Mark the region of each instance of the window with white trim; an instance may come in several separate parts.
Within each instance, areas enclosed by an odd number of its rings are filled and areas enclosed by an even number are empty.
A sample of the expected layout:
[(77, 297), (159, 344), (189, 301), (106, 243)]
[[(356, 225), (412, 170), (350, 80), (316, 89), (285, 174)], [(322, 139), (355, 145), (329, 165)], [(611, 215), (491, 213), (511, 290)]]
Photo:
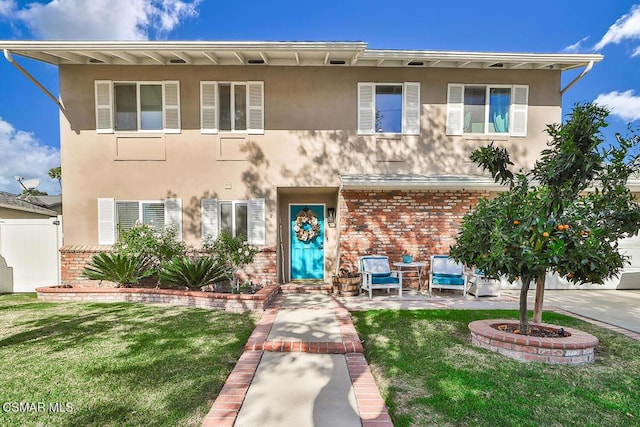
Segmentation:
[(96, 116), (96, 129), (98, 133), (111, 133), (115, 131), (125, 131), (129, 132), (148, 131), (171, 133), (180, 133), (179, 81), (146, 82), (114, 81), (100, 80), (95, 82)]
[(129, 230), (138, 224), (145, 224), (157, 229), (167, 226), (174, 226), (177, 232), (176, 240), (182, 241), (182, 206), (181, 199), (149, 200), (116, 200), (112, 198), (98, 198), (98, 238), (99, 244), (114, 244), (117, 240), (120, 232)]
[(215, 239), (218, 237), (220, 230), (226, 229), (235, 237), (242, 237), (252, 244), (261, 245), (265, 244), (265, 199), (261, 198), (257, 198), (245, 200), (222, 201), (211, 198), (202, 198), (201, 203), (202, 225), (202, 239), (210, 238)]
[(501, 134), (515, 136), (526, 136), (528, 101), (528, 86), (518, 85), (477, 85), (449, 84), (448, 89), (447, 114), (447, 134), (451, 135), (474, 134)]
[(420, 131), (420, 83), (412, 82), (403, 83), (358, 83), (358, 134), (393, 133), (411, 135), (418, 135)]
[(220, 229), (228, 230), (235, 237), (243, 237), (246, 241), (248, 234), (248, 205), (246, 201), (219, 201), (220, 225)]
[(203, 81), (200, 83), (201, 133), (236, 132), (255, 134), (264, 133), (264, 84), (260, 81), (234, 82)]
[(115, 218), (116, 232), (118, 233), (132, 229), (135, 225), (140, 224), (148, 225), (156, 229), (161, 229), (165, 223), (164, 211), (165, 207), (163, 201), (115, 201), (116, 216)]

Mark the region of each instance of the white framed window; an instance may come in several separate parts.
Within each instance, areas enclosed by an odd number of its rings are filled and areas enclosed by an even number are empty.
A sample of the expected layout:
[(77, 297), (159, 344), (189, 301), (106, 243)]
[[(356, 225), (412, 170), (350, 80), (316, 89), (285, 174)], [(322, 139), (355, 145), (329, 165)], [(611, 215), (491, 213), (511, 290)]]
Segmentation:
[(170, 225), (176, 228), (178, 241), (182, 241), (182, 206), (181, 199), (149, 200), (116, 200), (112, 198), (98, 198), (98, 235), (99, 244), (113, 244), (117, 241), (119, 232), (129, 230), (137, 224), (146, 224), (158, 229)]
[(528, 96), (528, 86), (518, 85), (479, 85), (449, 84), (448, 88), (447, 111), (447, 134), (451, 135), (474, 134), (501, 134), (513, 136), (526, 136), (527, 124)]
[(261, 245), (265, 244), (265, 199), (261, 198), (255, 198), (247, 200), (240, 200), (222, 201), (217, 199), (207, 198), (202, 198), (201, 203), (202, 225), (202, 239), (209, 238), (217, 239), (220, 231), (224, 229), (229, 230), (234, 237), (243, 237), (251, 244)]
[(95, 82), (96, 116), (96, 129), (98, 133), (111, 133), (115, 131), (136, 132), (155, 132), (180, 133), (180, 117), (179, 82), (175, 81), (146, 82), (126, 81), (111, 81), (101, 80)]
[(200, 85), (201, 127), (201, 133), (235, 132), (253, 134), (264, 134), (264, 83), (260, 81), (234, 82), (202, 81)]
[(420, 134), (420, 83), (410, 82), (402, 83), (358, 83), (358, 134), (390, 133), (416, 135)]

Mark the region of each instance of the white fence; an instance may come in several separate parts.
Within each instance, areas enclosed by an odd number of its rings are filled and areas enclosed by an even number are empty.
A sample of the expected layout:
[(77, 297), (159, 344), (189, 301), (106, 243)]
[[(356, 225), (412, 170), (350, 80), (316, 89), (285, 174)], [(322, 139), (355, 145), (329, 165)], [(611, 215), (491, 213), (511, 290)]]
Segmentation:
[(0, 219), (0, 254), (5, 260), (8, 267), (12, 269), (12, 280), (7, 280), (5, 276), (0, 276), (5, 278), (0, 284), (0, 292), (34, 292), (35, 287), (60, 285), (60, 258), (59, 249), (62, 244), (62, 216), (56, 218), (40, 219)]

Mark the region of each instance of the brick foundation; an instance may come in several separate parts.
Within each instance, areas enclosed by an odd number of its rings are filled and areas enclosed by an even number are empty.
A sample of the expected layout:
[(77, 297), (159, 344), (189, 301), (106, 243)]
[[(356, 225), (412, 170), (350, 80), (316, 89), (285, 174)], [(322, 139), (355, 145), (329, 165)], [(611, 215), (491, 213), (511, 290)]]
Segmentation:
[[(489, 197), (491, 193), (478, 191), (416, 191), (410, 190), (382, 191), (376, 190), (356, 191), (346, 190), (341, 192), (339, 200), (340, 236), (340, 266), (353, 269), (357, 269), (357, 257), (367, 254), (387, 254), (391, 262), (400, 262), (403, 254), (413, 254), (415, 260), (428, 261), (430, 256), (436, 254), (448, 254), (450, 246), (454, 244), (464, 215), (477, 204), (480, 199)], [(418, 286), (415, 279), (407, 283), (412, 287)]]
[[(594, 362), (594, 350), (598, 343), (598, 339), (592, 335), (575, 329), (564, 327), (563, 329), (572, 335), (567, 337), (555, 338), (534, 337), (504, 332), (497, 330), (492, 326), (508, 323), (514, 323), (513, 320), (492, 319), (475, 321), (469, 324), (473, 345), (499, 353), (507, 357), (524, 362), (536, 361), (551, 364), (579, 365)], [(547, 324), (540, 324), (540, 326), (557, 329), (561, 327)]]
[(244, 312), (251, 311), (262, 312), (277, 295), (279, 291), (278, 286), (272, 286), (261, 289), (254, 294), (227, 294), (208, 292), (170, 290), (166, 289), (116, 288), (76, 288), (54, 287), (36, 288), (38, 299), (43, 301), (58, 302), (131, 302), (164, 304), (188, 306), (236, 312)]

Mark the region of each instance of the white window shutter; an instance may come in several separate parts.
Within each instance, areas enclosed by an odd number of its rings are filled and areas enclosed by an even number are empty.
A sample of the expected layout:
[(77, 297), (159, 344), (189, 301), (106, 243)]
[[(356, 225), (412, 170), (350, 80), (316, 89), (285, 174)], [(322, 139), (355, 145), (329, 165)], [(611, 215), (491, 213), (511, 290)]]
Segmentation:
[(464, 114), (464, 85), (454, 84), (449, 84), (448, 87), (447, 102), (446, 125), (446, 135), (462, 135), (464, 122), (463, 118)]
[(260, 245), (266, 244), (265, 219), (265, 198), (251, 198), (248, 203), (248, 240), (249, 244)]
[(218, 200), (214, 198), (201, 198), (201, 210), (202, 232), (202, 238), (203, 240), (209, 237), (215, 241), (218, 237), (219, 233), (218, 216)]
[(96, 129), (97, 133), (114, 133), (113, 122), (112, 82), (108, 80), (95, 80), (95, 97), (96, 119)]
[(165, 133), (181, 133), (180, 112), (180, 100), (179, 81), (166, 81), (163, 85), (163, 100), (164, 104), (163, 108), (164, 130)]
[(358, 134), (375, 134), (375, 83), (358, 83), (358, 91), (357, 95), (358, 109), (358, 120), (357, 124), (358, 130)]
[(200, 81), (200, 102), (201, 124), (201, 133), (206, 134), (213, 134), (218, 133), (217, 99), (217, 82), (211, 81)]
[(264, 134), (264, 82), (260, 81), (249, 81), (247, 84), (247, 111), (248, 115), (247, 124), (247, 132), (250, 134)]
[(182, 230), (182, 200), (178, 198), (169, 198), (164, 200), (165, 212), (165, 226), (169, 225), (175, 227), (177, 232), (176, 235), (176, 241), (183, 241)]
[(513, 136), (527, 136), (528, 106), (528, 95), (529, 87), (525, 85), (513, 85), (513, 99), (511, 109), (512, 109), (511, 113), (510, 134)]
[(409, 82), (405, 82), (403, 89), (403, 133), (409, 135), (420, 135), (420, 83)]
[(110, 245), (115, 244), (115, 202), (113, 198), (98, 198), (98, 243), (101, 245)]

